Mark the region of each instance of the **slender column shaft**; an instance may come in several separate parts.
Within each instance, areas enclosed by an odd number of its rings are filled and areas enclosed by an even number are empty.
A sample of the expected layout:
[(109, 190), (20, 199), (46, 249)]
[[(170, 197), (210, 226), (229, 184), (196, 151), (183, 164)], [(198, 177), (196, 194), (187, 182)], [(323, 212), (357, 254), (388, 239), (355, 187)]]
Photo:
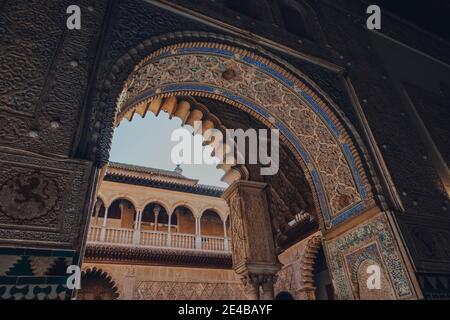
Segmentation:
[(138, 210), (136, 212), (135, 224), (133, 240), (133, 243), (137, 245), (140, 243), (141, 222), (142, 216), (142, 211)]
[(226, 224), (226, 220), (224, 220), (223, 223), (224, 237), (225, 238), (227, 238), (227, 233)]
[(132, 229), (136, 230), (138, 229), (138, 225), (139, 211), (136, 211), (134, 218), (134, 228)]
[(141, 231), (142, 221), (142, 211), (139, 211), (139, 215), (138, 222), (139, 220), (138, 225), (138, 230)]
[(226, 218), (223, 222), (224, 238), (224, 250), (229, 250), (229, 244), (227, 236), (226, 222)]
[(105, 207), (105, 214), (104, 214), (102, 226), (100, 234), (100, 241), (103, 242), (105, 241), (106, 231), (107, 220), (108, 214), (108, 207)]
[(171, 247), (171, 223), (172, 215), (176, 213), (171, 213), (173, 214), (169, 215), (168, 224), (168, 228), (167, 245), (169, 247)]
[(105, 227), (106, 227), (107, 223), (108, 213), (108, 209), (110, 209), (105, 207), (105, 212), (103, 220), (103, 222), (102, 226)]
[(101, 205), (98, 205), (96, 202), (96, 205), (94, 207), (95, 212), (94, 217), (95, 224), (97, 227), (98, 223), (99, 213), (101, 209)]
[(201, 239), (201, 231), (200, 222), (200, 218), (196, 217), (196, 229), (195, 244), (195, 248), (197, 249), (201, 249), (201, 244), (202, 246)]

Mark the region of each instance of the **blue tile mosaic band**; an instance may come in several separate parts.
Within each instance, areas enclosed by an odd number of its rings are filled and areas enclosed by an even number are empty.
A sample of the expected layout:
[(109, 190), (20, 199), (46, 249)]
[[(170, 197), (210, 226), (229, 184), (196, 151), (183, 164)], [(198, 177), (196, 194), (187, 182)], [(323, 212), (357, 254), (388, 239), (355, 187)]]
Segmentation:
[(353, 156), (349, 146), (347, 143), (342, 143), (342, 147), (347, 159), (349, 163), (354, 177), (355, 177), (359, 192), (364, 199), (368, 199), (368, 194), (364, 187), (364, 185), (360, 176)]

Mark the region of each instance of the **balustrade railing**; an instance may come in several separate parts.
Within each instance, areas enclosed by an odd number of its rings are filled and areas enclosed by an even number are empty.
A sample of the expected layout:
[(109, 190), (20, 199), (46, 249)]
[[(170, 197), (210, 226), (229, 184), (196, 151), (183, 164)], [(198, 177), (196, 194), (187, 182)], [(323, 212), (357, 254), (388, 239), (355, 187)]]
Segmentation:
[(101, 231), (102, 227), (100, 226), (90, 226), (89, 228), (87, 240), (89, 242), (98, 242), (100, 241)]
[(225, 248), (225, 242), (223, 237), (203, 236), (202, 235), (201, 240), (202, 246), (201, 244), (202, 249), (206, 250), (217, 251), (228, 251)]
[(171, 237), (170, 246), (174, 248), (195, 249), (195, 235), (190, 234), (178, 233), (171, 233)]
[(229, 252), (231, 248), (230, 240), (222, 237), (207, 236), (203, 236), (198, 237), (194, 234), (172, 233), (149, 230), (144, 230), (136, 234), (133, 229), (119, 228), (112, 228), (110, 227), (104, 228), (100, 226), (90, 226), (87, 241), (90, 243), (106, 243), (124, 245), (130, 245), (146, 247), (166, 247), (178, 249), (198, 250), (222, 252)]
[(120, 228), (105, 228), (104, 237), (101, 241), (109, 243), (128, 244), (132, 244), (133, 242), (133, 237), (134, 233), (132, 229)]
[(140, 240), (140, 245), (146, 246), (159, 247), (163, 247), (167, 246), (167, 243), (168, 233), (156, 231), (141, 231)]

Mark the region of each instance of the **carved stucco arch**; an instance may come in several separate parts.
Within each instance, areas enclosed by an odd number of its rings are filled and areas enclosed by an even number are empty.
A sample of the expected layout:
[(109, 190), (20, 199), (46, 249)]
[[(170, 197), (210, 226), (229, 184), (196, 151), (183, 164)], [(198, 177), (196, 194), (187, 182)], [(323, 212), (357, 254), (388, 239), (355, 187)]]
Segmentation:
[(105, 202), (104, 197), (100, 192), (99, 194), (98, 192), (96, 201), (100, 201), (99, 200), (102, 202), (103, 206), (106, 206), (106, 200)]
[[(316, 94), (317, 89), (301, 80), (288, 71), (266, 59), (246, 50), (218, 43), (198, 42), (177, 44), (159, 49), (141, 61), (130, 75), (117, 102), (117, 114), (123, 114), (134, 108), (150, 103), (154, 100), (174, 96), (201, 96), (219, 100), (246, 111), (269, 127), (280, 129), (282, 139), (296, 155), (312, 188), (316, 207), (321, 213), (321, 224), (329, 228), (362, 211), (373, 205), (372, 191), (354, 143), (340, 121), (333, 112), (329, 102)], [(225, 67), (237, 71), (240, 81), (227, 81), (220, 77)]]
[[(192, 97), (183, 97), (180, 101), (173, 95), (159, 95), (153, 99), (149, 104), (145, 103), (139, 103), (134, 107), (123, 111), (118, 114), (115, 121), (115, 126), (119, 126), (122, 120), (126, 119), (131, 122), (136, 115), (140, 115), (143, 119), (149, 113), (153, 113), (157, 118), (161, 112), (169, 113), (169, 119), (176, 117), (180, 119), (183, 126), (190, 126), (196, 134), (202, 134), (205, 144), (209, 145), (215, 150), (222, 149), (223, 154), (223, 158), (227, 157), (228, 161), (224, 161), (216, 166), (216, 167), (224, 172), (221, 180), (230, 185), (237, 180), (248, 180), (249, 176), (249, 172), (244, 164), (237, 164), (236, 156), (230, 157), (228, 152), (229, 142), (225, 143), (225, 141), (217, 140), (217, 147), (212, 143), (212, 139), (209, 135), (208, 129), (214, 129), (220, 131), (224, 137), (226, 128), (216, 116), (210, 112), (208, 107), (203, 104), (198, 102)], [(202, 126), (202, 133), (199, 128), (195, 128), (194, 122), (201, 119)], [(237, 145), (234, 142), (234, 147), (239, 157), (243, 157)]]
[(78, 294), (78, 298), (82, 300), (82, 296), (86, 293), (83, 292), (83, 281), (96, 280), (102, 283), (105, 290), (107, 290), (110, 295), (114, 300), (119, 299), (120, 295), (116, 282), (112, 278), (107, 271), (103, 271), (100, 267), (98, 270), (97, 267), (89, 268), (82, 271), (81, 279), (82, 287)]
[(200, 218), (204, 216), (202, 215), (208, 210), (212, 211), (218, 215), (222, 221), (222, 222), (226, 221), (226, 220), (228, 216), (227, 212), (222, 212), (224, 211), (220, 209), (215, 206), (209, 205), (205, 206), (200, 210)]
[(152, 198), (147, 200), (146, 199), (143, 203), (141, 212), (142, 211), (144, 211), (147, 205), (156, 204), (162, 207), (166, 211), (167, 215), (171, 216), (168, 210), (168, 209), (170, 206), (164, 201), (160, 199)]
[(317, 257), (317, 254), (321, 247), (323, 238), (321, 234), (317, 234), (308, 240), (302, 255), (300, 259), (301, 286), (299, 291), (304, 292), (308, 300), (316, 300), (315, 293), (314, 274), (314, 268)]

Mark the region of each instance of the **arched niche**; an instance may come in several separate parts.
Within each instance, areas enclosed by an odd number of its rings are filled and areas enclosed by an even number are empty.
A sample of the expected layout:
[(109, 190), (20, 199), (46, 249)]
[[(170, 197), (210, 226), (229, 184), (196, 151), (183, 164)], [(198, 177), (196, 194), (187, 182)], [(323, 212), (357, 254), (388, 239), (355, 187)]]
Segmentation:
[(81, 289), (77, 293), (77, 300), (115, 300), (119, 298), (118, 288), (115, 283), (109, 275), (101, 269), (94, 268), (83, 271), (81, 277)]
[(200, 220), (201, 230), (201, 234), (207, 236), (211, 236), (224, 237), (224, 223), (220, 215), (215, 210), (211, 209), (206, 209), (202, 214)]
[(177, 231), (181, 233), (190, 234), (195, 234), (196, 232), (196, 220), (194, 214), (191, 209), (187, 206), (183, 205), (178, 205), (174, 210), (172, 216), (174, 216), (177, 218), (178, 226)]
[(133, 228), (133, 223), (134, 217), (136, 213), (135, 205), (129, 200), (125, 198), (117, 198), (112, 201), (108, 209), (107, 222), (107, 226), (112, 227), (129, 228)]
[(104, 217), (105, 209), (105, 205), (103, 199), (99, 197), (98, 196), (92, 211), (92, 216), (94, 219), (98, 219), (98, 217)]
[(143, 230), (166, 231), (168, 227), (169, 217), (166, 206), (159, 202), (149, 202), (144, 208), (142, 212), (141, 229)]

